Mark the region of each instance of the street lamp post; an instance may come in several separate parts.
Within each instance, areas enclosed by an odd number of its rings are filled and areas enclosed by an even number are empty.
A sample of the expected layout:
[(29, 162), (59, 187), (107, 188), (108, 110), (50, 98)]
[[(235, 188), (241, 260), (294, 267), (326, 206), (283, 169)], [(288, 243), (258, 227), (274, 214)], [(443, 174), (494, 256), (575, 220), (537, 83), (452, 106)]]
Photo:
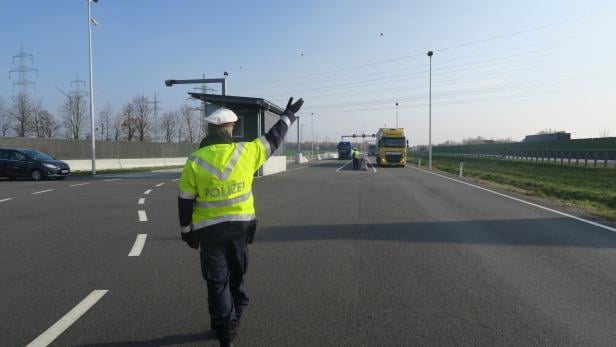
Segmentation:
[(94, 112), (93, 77), (92, 50), (92, 25), (97, 23), (92, 19), (91, 14), (91, 2), (98, 2), (98, 0), (88, 0), (88, 33), (89, 39), (88, 43), (89, 51), (88, 58), (89, 56), (89, 84), (90, 106), (91, 132), (91, 151), (92, 161), (91, 165), (92, 175), (96, 175), (96, 166), (95, 143), (95, 129)]
[(429, 169), (432, 170), (432, 152), (431, 131), (431, 59), (433, 55), (433, 51), (428, 51), (427, 56), (428, 54), (429, 60)]
[(396, 128), (400, 127), (398, 125), (398, 115), (399, 103), (397, 102), (395, 103), (396, 109)]
[(300, 133), (300, 117), (296, 116), (297, 122), (297, 133), (298, 155), (298, 159), (301, 152)]
[(311, 156), (314, 157), (314, 113), (311, 113), (312, 118), (311, 121)]

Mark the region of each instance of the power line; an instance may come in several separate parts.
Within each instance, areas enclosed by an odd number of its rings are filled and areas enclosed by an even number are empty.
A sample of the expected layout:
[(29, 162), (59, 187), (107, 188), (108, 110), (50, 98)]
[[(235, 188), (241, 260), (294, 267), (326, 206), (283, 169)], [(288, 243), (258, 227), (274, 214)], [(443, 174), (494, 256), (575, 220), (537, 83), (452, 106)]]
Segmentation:
[[(267, 83), (297, 79), (301, 79), (309, 77), (341, 72), (351, 70), (403, 60), (424, 55), (426, 52), (420, 52), (412, 54), (376, 61), (368, 63), (339, 68), (325, 71), (299, 75), (253, 83), (244, 85), (245, 86), (256, 85), (260, 85)], [(518, 35), (546, 29), (565, 24), (582, 19), (583, 17), (578, 17), (571, 19), (521, 30), (493, 36), (437, 49), (433, 51), (439, 52), (468, 46), (490, 41), (497, 40)]]
[[(586, 78), (599, 77), (603, 77), (610, 73), (616, 72), (616, 71), (602, 71), (594, 74), (582, 73), (575, 74), (557, 79), (540, 79), (529, 81), (525, 81), (510, 83), (505, 83), (489, 87), (464, 89), (437, 93), (432, 94), (434, 99), (441, 99), (486, 93), (503, 92), (509, 92), (536, 86), (547, 85), (569, 81), (575, 81)], [(426, 96), (422, 93), (405, 97), (387, 98), (375, 99), (364, 101), (333, 104), (329, 104), (318, 106), (312, 106), (307, 110), (317, 110), (321, 112), (326, 109), (330, 109), (334, 108), (337, 110), (346, 106), (374, 105), (379, 104), (390, 104), (397, 101), (409, 101), (424, 100)], [(422, 105), (426, 105), (422, 101)]]
[[(545, 46), (546, 44), (559, 42), (571, 39), (569, 38), (565, 39), (544, 41), (497, 50), (493, 50), (488, 52), (483, 52), (467, 56), (441, 60), (439, 62), (439, 66), (446, 67), (448, 63), (454, 63), (479, 57), (485, 58), (486, 56), (497, 55), (494, 59), (506, 59), (510, 57), (534, 53), (542, 51), (551, 50), (565, 47), (565, 45), (553, 46)], [(425, 64), (419, 63), (412, 66), (408, 66), (400, 68), (358, 74), (354, 73), (354, 75), (331, 78), (325, 80), (321, 79), (317, 79), (310, 81), (303, 81), (300, 83), (289, 83), (277, 84), (266, 86), (274, 83), (263, 82), (258, 85), (259, 90), (268, 89), (272, 89), (290, 87), (295, 87), (301, 85), (319, 84), (326, 82), (346, 80), (369, 76), (380, 75), (386, 73), (399, 72), (409, 70), (416, 70), (418, 69), (425, 70)], [(538, 46), (542, 46), (538, 49), (534, 49), (530, 51), (504, 56), (498, 56), (497, 54), (518, 50), (524, 48), (531, 48)], [(252, 90), (252, 88), (247, 88), (241, 86), (236, 89), (241, 90)]]
[[(389, 76), (378, 78), (352, 82), (329, 85), (313, 88), (288, 90), (284, 92), (294, 94), (300, 93), (305, 94), (313, 91), (321, 93), (334, 90), (343, 89), (360, 88), (373, 85), (381, 85), (386, 82), (390, 84), (397, 82), (401, 82), (425, 77), (427, 72), (424, 67), (422, 70), (396, 77)], [(462, 72), (468, 72), (474, 69), (478, 69), (506, 64), (510, 65), (511, 63), (507, 61), (522, 55), (537, 52), (526, 52), (522, 54), (512, 55), (501, 59), (501, 61), (493, 62), (494, 58), (481, 60), (467, 63), (448, 66), (437, 69), (433, 72), (433, 76), (449, 75), (453, 73)], [(527, 58), (534, 59), (546, 57), (556, 53), (550, 54), (532, 55)], [(281, 94), (277, 93), (275, 94), (266, 94), (263, 96), (271, 96)]]

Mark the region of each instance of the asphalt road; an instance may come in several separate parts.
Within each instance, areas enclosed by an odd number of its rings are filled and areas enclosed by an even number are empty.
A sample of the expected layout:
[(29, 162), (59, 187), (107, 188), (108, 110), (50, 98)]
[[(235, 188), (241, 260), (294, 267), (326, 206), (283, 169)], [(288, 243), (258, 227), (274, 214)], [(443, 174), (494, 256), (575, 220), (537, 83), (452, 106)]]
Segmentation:
[[(605, 229), (413, 168), (379, 168), (357, 172), (346, 161), (328, 160), (295, 167), (289, 172), (256, 179), (254, 191), (260, 228), (252, 246), (246, 285), (252, 301), (243, 318), (236, 346), (499, 345), (569, 345), (616, 346), (616, 233)], [(0, 181), (0, 345), (19, 346), (54, 336), (52, 346), (217, 346), (207, 315), (205, 283), (201, 277), (198, 253), (179, 241), (176, 200), (178, 173), (168, 172), (89, 178), (72, 177), (60, 182)], [(133, 247), (139, 234), (146, 234), (142, 250)], [(74, 323), (66, 325), (68, 312)]]

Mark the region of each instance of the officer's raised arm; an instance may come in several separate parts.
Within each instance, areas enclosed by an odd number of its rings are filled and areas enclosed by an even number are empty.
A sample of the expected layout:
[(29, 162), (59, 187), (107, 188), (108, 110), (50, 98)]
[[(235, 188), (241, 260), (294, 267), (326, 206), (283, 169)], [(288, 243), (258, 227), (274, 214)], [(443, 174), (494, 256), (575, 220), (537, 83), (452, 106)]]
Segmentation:
[(305, 101), (301, 98), (293, 104), (293, 97), (290, 97), (287, 105), (279, 120), (264, 136), (267, 141), (267, 145), (269, 145), (269, 150), (267, 154), (268, 157), (274, 152), (278, 149), (284, 138), (288, 130), (294, 122), (296, 118), (295, 114), (299, 111)]

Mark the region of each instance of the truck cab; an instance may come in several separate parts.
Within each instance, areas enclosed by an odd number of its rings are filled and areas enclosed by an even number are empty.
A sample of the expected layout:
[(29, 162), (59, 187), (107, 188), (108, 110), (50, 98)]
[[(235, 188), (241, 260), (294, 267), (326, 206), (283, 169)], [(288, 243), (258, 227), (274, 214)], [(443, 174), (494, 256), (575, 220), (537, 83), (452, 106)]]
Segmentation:
[(377, 148), (376, 144), (369, 144), (368, 149), (368, 155), (371, 156), (376, 156), (377, 154)]
[(351, 157), (352, 147), (351, 142), (340, 141), (337, 146), (338, 154), (338, 159), (350, 159)]
[(404, 128), (381, 128), (377, 133), (376, 139), (377, 151), (377, 164), (380, 166), (399, 166), (403, 167), (406, 165), (407, 151), (407, 140)]

